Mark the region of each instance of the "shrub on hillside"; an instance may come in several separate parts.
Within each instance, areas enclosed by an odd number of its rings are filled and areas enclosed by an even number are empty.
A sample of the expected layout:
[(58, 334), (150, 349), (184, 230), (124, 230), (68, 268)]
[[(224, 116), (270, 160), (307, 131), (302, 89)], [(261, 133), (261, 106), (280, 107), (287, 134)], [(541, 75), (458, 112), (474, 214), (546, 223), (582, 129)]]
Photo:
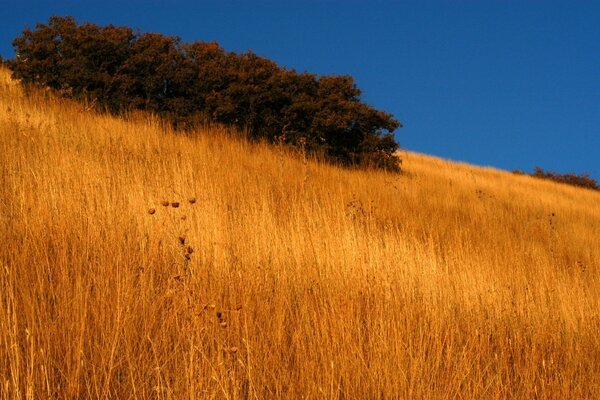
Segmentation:
[(17, 56), (10, 63), (14, 76), (25, 83), (47, 86), (77, 99), (92, 100), (105, 109), (115, 113), (133, 109), (145, 110), (161, 115), (181, 127), (190, 127), (199, 121), (212, 121), (236, 126), (250, 133), (250, 138), (286, 143), (344, 165), (370, 166), (395, 171), (399, 171), (399, 160), (395, 154), (399, 146), (391, 133), (401, 125), (392, 115), (373, 108), (360, 100), (361, 93), (351, 76), (322, 76), (285, 69), (274, 62), (250, 52), (239, 54), (227, 52), (216, 43), (199, 42), (182, 43), (179, 38), (155, 33), (138, 33), (127, 27), (99, 26), (89, 23), (78, 25), (72, 17), (52, 17), (47, 24), (37, 24), (35, 30), (25, 29), (22, 35), (13, 41)]
[(600, 190), (600, 186), (597, 181), (591, 178), (589, 174), (581, 174), (579, 175), (571, 173), (565, 174), (559, 174), (554, 172), (548, 171), (544, 171), (541, 167), (537, 166), (531, 176), (539, 178), (546, 179), (575, 186), (577, 186), (596, 190)]

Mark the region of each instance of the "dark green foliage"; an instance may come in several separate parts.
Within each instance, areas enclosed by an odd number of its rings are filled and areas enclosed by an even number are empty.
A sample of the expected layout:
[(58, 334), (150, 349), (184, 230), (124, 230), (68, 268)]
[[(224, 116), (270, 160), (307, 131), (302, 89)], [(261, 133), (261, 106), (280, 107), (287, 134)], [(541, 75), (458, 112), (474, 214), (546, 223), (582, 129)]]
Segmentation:
[(154, 33), (138, 33), (127, 27), (103, 26), (88, 24), (78, 25), (72, 17), (52, 17), (47, 24), (37, 24), (35, 29), (26, 31), (12, 42), (18, 56), (10, 62), (14, 76), (25, 83), (47, 86), (73, 98), (95, 101), (102, 108), (115, 113), (136, 109), (149, 111), (165, 117), (181, 128), (193, 127), (196, 123), (210, 121), (238, 126), (254, 139), (300, 146), (305, 151), (345, 165), (357, 165), (399, 171), (399, 160), (395, 154), (398, 146), (391, 133), (401, 125), (393, 116), (364, 104), (360, 99), (361, 93), (351, 76), (320, 76), (288, 70), (267, 59), (250, 52), (239, 54), (227, 52), (216, 43), (199, 42), (183, 43), (177, 38)]
[(591, 189), (596, 190), (600, 190), (600, 186), (597, 181), (591, 178), (589, 174), (579, 174), (579, 175), (572, 173), (564, 174), (560, 174), (553, 172), (549, 171), (545, 171), (539, 167), (535, 167), (535, 171), (530, 175), (534, 177), (551, 180), (556, 182), (565, 183), (570, 185), (582, 187)]

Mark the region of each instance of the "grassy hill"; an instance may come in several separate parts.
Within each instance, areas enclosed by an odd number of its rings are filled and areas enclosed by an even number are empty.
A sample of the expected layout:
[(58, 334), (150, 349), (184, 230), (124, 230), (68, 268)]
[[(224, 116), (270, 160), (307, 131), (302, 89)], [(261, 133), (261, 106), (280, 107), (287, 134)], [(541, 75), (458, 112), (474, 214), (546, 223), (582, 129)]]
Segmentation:
[(591, 399), (600, 397), (600, 193), (496, 170), (451, 162), (410, 152), (402, 154), (404, 175), (345, 170), (304, 159), (301, 154), (231, 138), (224, 129), (210, 128), (191, 137), (178, 134), (147, 115), (122, 119), (90, 113), (84, 107), (37, 91), (26, 97), (5, 69), (0, 72), (0, 398), (142, 398), (437, 399)]

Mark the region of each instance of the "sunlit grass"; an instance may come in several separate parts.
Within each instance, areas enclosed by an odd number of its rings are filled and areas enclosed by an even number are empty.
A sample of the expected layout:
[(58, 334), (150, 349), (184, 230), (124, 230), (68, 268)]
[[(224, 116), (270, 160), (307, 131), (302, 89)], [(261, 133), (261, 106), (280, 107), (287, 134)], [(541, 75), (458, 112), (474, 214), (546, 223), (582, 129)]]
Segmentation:
[(3, 69), (0, 74), (0, 392), (2, 398), (255, 398), (369, 399), (380, 398), (429, 399), (567, 399), (600, 398), (600, 193), (411, 153), (402, 154), (404, 175), (343, 170), (309, 161), (280, 149), (233, 139), (218, 127), (187, 136), (173, 132), (148, 115), (122, 119), (88, 113), (85, 108), (37, 91), (26, 98)]

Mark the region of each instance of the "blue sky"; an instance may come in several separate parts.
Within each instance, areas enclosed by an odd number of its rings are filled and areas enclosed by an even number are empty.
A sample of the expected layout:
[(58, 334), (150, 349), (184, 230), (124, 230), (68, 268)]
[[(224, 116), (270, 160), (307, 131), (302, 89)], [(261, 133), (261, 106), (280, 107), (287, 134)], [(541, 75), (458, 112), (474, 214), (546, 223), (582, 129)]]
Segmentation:
[(94, 2), (85, 0), (23, 1), (0, 0), (0, 7), (4, 15), (0, 21), (0, 52), (6, 59), (13, 56), (11, 41), (22, 29), (47, 20), (50, 15), (72, 15), (80, 22), (122, 25), (181, 37), (185, 41), (217, 41), (229, 51), (251, 50), (289, 68), (323, 74), (349, 74), (354, 76), (367, 103), (392, 113), (406, 126), (395, 133), (403, 148), (446, 158), (511, 170), (516, 168), (531, 171), (535, 165), (559, 172), (589, 173), (600, 181), (600, 1), (544, 1), (522, 0), (500, 1), (340, 1), (187, 1), (167, 0)]

